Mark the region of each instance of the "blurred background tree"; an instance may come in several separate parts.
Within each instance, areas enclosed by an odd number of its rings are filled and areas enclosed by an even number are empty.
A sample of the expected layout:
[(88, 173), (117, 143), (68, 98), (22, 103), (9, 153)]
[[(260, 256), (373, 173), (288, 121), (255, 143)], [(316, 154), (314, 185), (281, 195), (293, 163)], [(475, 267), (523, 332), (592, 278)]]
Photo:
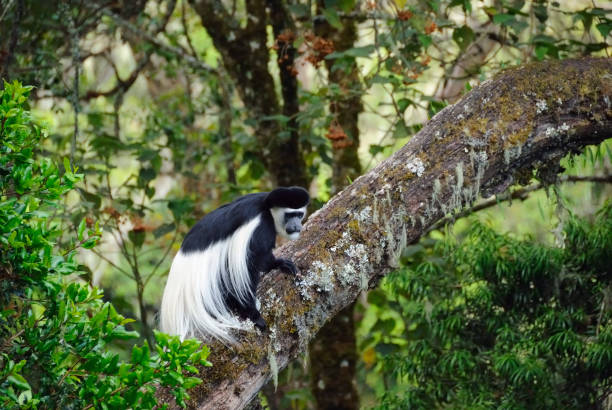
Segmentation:
[[(470, 88), (506, 67), (537, 60), (585, 56), (610, 56), (611, 11), (603, 1), (434, 0), (424, 1), (218, 1), (208, 0), (68, 1), (2, 0), (0, 12), (0, 77), (36, 86), (31, 96), (34, 116), (48, 124), (52, 134), (39, 148), (43, 156), (55, 159), (65, 158), (84, 175), (81, 184), (62, 198), (60, 246), (73, 240), (83, 219), (91, 229), (97, 221), (102, 230), (100, 245), (77, 255), (83, 280), (104, 290), (104, 295), (123, 316), (138, 318), (133, 327), (152, 344), (155, 318), (169, 265), (186, 231), (201, 215), (242, 194), (279, 185), (301, 185), (311, 189), (314, 209), (408, 140), (429, 117)], [(357, 408), (357, 383), (362, 404), (378, 402), (388, 378), (380, 375), (391, 324), (376, 326), (363, 320), (374, 315), (384, 321), (402, 311), (382, 307), (364, 296), (355, 310), (348, 309), (321, 332), (304, 361), (312, 370), (306, 373), (301, 365), (292, 366), (281, 375), (278, 389), (264, 389), (269, 407)], [(581, 216), (593, 214), (609, 194), (610, 144), (605, 144), (566, 164), (569, 173), (597, 181), (555, 188), (552, 201), (535, 188), (518, 197), (528, 200), (478, 213), (497, 231), (530, 236), (538, 243), (561, 246), (568, 207)], [(432, 232), (436, 241), (463, 235), (473, 220), (458, 223), (453, 230)], [(131, 345), (116, 343), (119, 352)]]

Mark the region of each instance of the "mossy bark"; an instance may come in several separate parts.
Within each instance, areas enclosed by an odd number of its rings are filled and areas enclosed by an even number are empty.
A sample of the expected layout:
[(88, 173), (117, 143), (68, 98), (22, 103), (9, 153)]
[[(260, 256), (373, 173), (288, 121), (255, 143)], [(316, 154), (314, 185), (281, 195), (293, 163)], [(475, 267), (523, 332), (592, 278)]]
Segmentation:
[(402, 248), (415, 241), (433, 224), (444, 216), (472, 203), (482, 193), (488, 195), (505, 190), (516, 176), (539, 169), (552, 169), (565, 154), (578, 152), (587, 145), (596, 144), (612, 136), (612, 59), (581, 59), (543, 62), (508, 70), (475, 88), (457, 103), (442, 110), (400, 150), (331, 199), (323, 208), (311, 216), (301, 237), (278, 250), (278, 256), (293, 259), (300, 271), (296, 277), (274, 272), (263, 278), (259, 291), (263, 314), (273, 332), (245, 334), (240, 345), (231, 350), (216, 344), (211, 345), (213, 367), (202, 369), (203, 383), (190, 392), (193, 406), (204, 409), (238, 409), (247, 404), (269, 378), (291, 360), (301, 354), (322, 326), (355, 300), (362, 291), (375, 286), (383, 276), (395, 268)]

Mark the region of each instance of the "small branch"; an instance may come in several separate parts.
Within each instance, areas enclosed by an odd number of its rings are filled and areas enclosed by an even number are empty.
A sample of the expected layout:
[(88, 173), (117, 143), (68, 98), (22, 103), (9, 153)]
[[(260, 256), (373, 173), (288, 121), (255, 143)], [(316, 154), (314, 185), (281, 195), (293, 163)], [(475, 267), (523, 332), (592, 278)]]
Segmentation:
[[(492, 199), (488, 199), (470, 208), (463, 210), (457, 214), (446, 217), (440, 220), (435, 224), (428, 228), (424, 233), (425, 234), (441, 228), (449, 223), (455, 223), (457, 219), (463, 218), (477, 212), (497, 205), (503, 202), (515, 200), (523, 200), (527, 199), (528, 195), (533, 192), (550, 186), (549, 184), (537, 183), (536, 184), (515, 190), (510, 193), (506, 193), (499, 195)], [(612, 175), (600, 176), (570, 176), (564, 175), (559, 177), (559, 182), (564, 183), (586, 182), (603, 183), (612, 183)]]
[(181, 1), (181, 22), (183, 27), (183, 31), (190, 51), (192, 56), (197, 59), (197, 53), (193, 45), (189, 32), (186, 19), (186, 1)]
[[(369, 20), (374, 20), (393, 21), (398, 19), (397, 15), (387, 13), (379, 12), (372, 12), (366, 13), (357, 11), (348, 13), (344, 12), (337, 12), (338, 17), (341, 19), (354, 20), (359, 23)], [(325, 16), (321, 14), (318, 14), (309, 18), (307, 16), (302, 18), (296, 19), (301, 22), (311, 20), (315, 24), (324, 23), (328, 22)]]
[(144, 286), (146, 287), (151, 278), (155, 276), (156, 272), (162, 263), (167, 257), (178, 236), (179, 230), (177, 225), (177, 230), (176, 228), (172, 238), (165, 250), (163, 255), (154, 267), (153, 269), (144, 282)]
[(123, 269), (113, 262), (103, 254), (95, 249), (96, 248), (92, 248), (91, 251), (99, 257), (108, 263), (119, 272), (131, 279), (133, 279), (133, 277), (130, 273)]
[[(453, 223), (458, 219), (468, 216), (473, 213), (492, 207), (506, 201), (519, 200), (523, 200), (527, 199), (528, 195), (533, 192), (551, 186), (548, 184), (539, 183), (519, 189), (505, 195), (497, 196), (495, 198), (486, 200), (473, 207), (464, 210), (455, 215), (450, 216), (441, 220), (433, 226), (429, 228), (426, 232), (427, 233), (440, 228), (449, 223)], [(559, 176), (559, 182), (564, 183), (568, 182), (572, 183), (579, 182), (612, 183), (612, 175), (607, 176)]]
[(79, 82), (81, 58), (80, 57), (80, 45), (79, 47), (80, 38), (75, 19), (69, 7), (62, 2), (61, 12), (68, 20), (68, 29), (70, 40), (72, 59), (74, 70), (73, 90), (72, 91), (71, 102), (74, 112), (74, 131), (71, 139), (70, 158), (70, 162), (73, 172), (76, 168), (75, 161), (76, 146), (78, 138), (79, 130), (78, 116), (80, 111), (79, 89), (80, 85)]
[(101, 13), (109, 17), (119, 26), (131, 32), (137, 36), (144, 39), (148, 42), (154, 45), (165, 52), (172, 54), (187, 62), (189, 66), (199, 71), (203, 71), (207, 73), (215, 73), (215, 69), (194, 57), (181, 48), (165, 44), (160, 41), (152, 34), (145, 31), (125, 20), (106, 8), (101, 9)]
[(1, 23), (5, 16), (8, 11), (9, 11), (13, 4), (15, 0), (9, 0), (8, 4), (5, 6), (3, 11), (1, 15), (0, 16), (0, 23)]
[(12, 342), (24, 333), (25, 329), (22, 329), (7, 339), (3, 343), (0, 351), (4, 352), (8, 351)]

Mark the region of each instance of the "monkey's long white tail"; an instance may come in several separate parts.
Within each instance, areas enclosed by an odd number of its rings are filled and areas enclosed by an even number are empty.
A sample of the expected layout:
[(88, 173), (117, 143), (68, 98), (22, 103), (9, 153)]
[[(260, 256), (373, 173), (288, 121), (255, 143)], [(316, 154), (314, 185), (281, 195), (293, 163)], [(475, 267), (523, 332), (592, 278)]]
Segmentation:
[(244, 329), (243, 325), (225, 304), (224, 292), (230, 292), (238, 299), (243, 302), (252, 296), (248, 266), (248, 245), (254, 231), (260, 222), (259, 216), (239, 228), (229, 237), (213, 244), (204, 250), (185, 253), (180, 249), (172, 263), (162, 301), (160, 315), (160, 330), (166, 333), (177, 335), (183, 340), (190, 337), (213, 337), (225, 343), (234, 344), (235, 340), (232, 334), (232, 329)]

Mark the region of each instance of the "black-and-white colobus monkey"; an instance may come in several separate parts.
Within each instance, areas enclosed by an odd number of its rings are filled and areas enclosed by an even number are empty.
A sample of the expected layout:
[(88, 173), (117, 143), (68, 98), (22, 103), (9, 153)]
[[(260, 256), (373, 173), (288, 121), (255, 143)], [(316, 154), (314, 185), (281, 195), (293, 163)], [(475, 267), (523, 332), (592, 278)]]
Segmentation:
[(173, 261), (162, 300), (160, 316), (160, 327), (163, 332), (178, 335), (183, 339), (189, 337), (212, 337), (227, 343), (234, 343), (231, 330), (244, 328), (236, 315), (243, 319), (249, 319), (260, 329), (266, 329), (266, 324), (256, 306), (256, 291), (261, 275), (277, 268), (287, 273), (295, 274), (298, 270), (292, 261), (285, 259), (278, 259), (272, 254), (277, 234), (290, 239), (295, 239), (299, 236), (309, 200), (308, 192), (301, 187), (276, 188), (270, 192), (248, 194), (211, 212), (194, 225), (185, 237), (180, 249)]

